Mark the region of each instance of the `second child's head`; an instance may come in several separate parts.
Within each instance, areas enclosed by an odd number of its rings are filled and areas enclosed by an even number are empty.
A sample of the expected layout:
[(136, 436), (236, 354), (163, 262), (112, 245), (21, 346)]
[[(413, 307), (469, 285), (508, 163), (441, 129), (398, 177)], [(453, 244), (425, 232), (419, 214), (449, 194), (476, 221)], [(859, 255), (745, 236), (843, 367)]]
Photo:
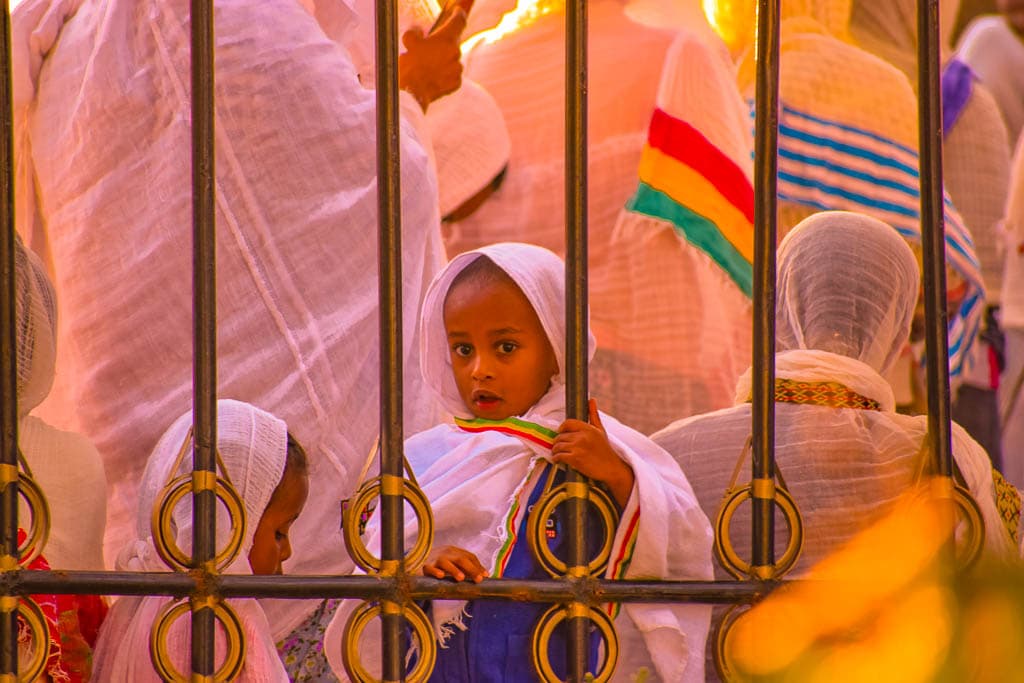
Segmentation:
[(287, 436), (286, 458), (283, 474), (260, 518), (253, 537), (253, 543), (248, 555), (249, 564), (253, 574), (260, 575), (283, 574), (283, 564), (292, 554), (290, 539), (290, 529), (303, 509), (309, 493), (308, 462), (305, 451), (289, 432)]
[(513, 279), (486, 256), (480, 256), (455, 277), (444, 300), (443, 316), (454, 377), (462, 401), (475, 417), (496, 420), (524, 414), (548, 391), (553, 377), (558, 374), (558, 363), (552, 346), (533, 306)]
[[(455, 256), (435, 278), (427, 292), (421, 322), (421, 366), (426, 385), (435, 392), (447, 411), (457, 416), (498, 420), (522, 415), (543, 403), (542, 410), (564, 405), (561, 390), (565, 340), (565, 268), (561, 259), (549, 250), (533, 245), (518, 243), (498, 243)], [(591, 355), (597, 345), (589, 338)]]

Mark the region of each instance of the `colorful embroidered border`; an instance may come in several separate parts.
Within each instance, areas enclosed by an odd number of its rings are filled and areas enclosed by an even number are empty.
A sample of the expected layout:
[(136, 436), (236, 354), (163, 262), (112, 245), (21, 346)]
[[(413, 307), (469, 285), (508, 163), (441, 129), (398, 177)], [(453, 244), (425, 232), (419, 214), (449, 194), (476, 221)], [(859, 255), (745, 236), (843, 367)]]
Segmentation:
[(1002, 474), (993, 468), (992, 473), (996, 504), (1003, 522), (1015, 545), (1019, 543), (1019, 529), (1021, 514), (1022, 502), (1020, 493), (1013, 485), (1006, 481)]
[(879, 411), (882, 407), (878, 401), (865, 397), (836, 382), (805, 382), (782, 378), (777, 378), (775, 384), (775, 392), (774, 397), (776, 402), (823, 406), (828, 407)]
[(753, 187), (743, 170), (692, 125), (655, 108), (640, 164), (638, 189), (625, 208), (630, 211), (667, 221), (689, 242), (712, 258), (734, 281), (748, 297), (752, 294), (753, 218)]
[[(639, 503), (627, 527), (624, 540), (620, 547), (618, 555), (611, 565), (612, 571), (610, 575), (612, 579), (622, 579), (628, 569), (635, 551), (639, 533), (640, 508)], [(617, 617), (621, 610), (621, 603), (608, 603), (607, 611), (613, 619)]]
[(550, 449), (558, 432), (541, 425), (512, 417), (501, 420), (488, 420), (480, 418), (466, 419), (454, 417), (455, 424), (461, 429), (468, 432), (476, 433), (488, 431), (495, 431), (524, 439)]

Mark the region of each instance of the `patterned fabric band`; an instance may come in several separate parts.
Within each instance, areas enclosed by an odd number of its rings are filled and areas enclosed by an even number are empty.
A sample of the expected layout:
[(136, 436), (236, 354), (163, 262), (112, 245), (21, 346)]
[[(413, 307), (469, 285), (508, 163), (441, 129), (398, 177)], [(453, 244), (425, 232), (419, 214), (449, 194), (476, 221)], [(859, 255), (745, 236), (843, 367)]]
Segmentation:
[(496, 431), (523, 439), (550, 449), (557, 435), (556, 431), (538, 424), (512, 417), (501, 420), (489, 420), (480, 418), (466, 419), (454, 417), (455, 424), (461, 429), (468, 432)]
[(996, 496), (996, 504), (1005, 526), (1015, 545), (1019, 543), (1019, 529), (1022, 504), (1021, 495), (1015, 487), (1007, 481), (998, 470), (992, 469), (993, 482)]
[(881, 409), (880, 402), (861, 395), (836, 382), (805, 382), (782, 378), (777, 378), (775, 384), (775, 391), (774, 400), (778, 402), (841, 408), (846, 408), (877, 411)]

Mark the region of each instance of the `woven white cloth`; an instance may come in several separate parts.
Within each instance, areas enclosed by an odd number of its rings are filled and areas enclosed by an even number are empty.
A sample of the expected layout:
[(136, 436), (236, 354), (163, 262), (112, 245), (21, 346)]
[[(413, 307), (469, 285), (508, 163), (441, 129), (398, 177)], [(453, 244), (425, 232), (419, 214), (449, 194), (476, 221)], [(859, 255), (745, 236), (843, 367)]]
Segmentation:
[(480, 86), (466, 79), (457, 91), (431, 104), (425, 117), (430, 132), (438, 180), (440, 216), (446, 216), (470, 199), (491, 182), (508, 163), (510, 148), (508, 130), (501, 112), (493, 98)]
[[(534, 243), (563, 255), (565, 235), (564, 133), (565, 13), (561, 7), (495, 42), (481, 42), (464, 57), (465, 75), (482, 86), (495, 98), (505, 117), (511, 141), (509, 170), (501, 189), (488, 199), (474, 215), (458, 223), (446, 243), (450, 255), (496, 242), (515, 241)], [(662, 62), (674, 34), (642, 26), (628, 19), (619, 0), (602, 0), (588, 5), (589, 82), (588, 209), (591, 282), (606, 259), (609, 239), (619, 211), (635, 187), (635, 173), (654, 101)], [(629, 68), (624, 68), (623, 55), (629, 55)]]
[[(790, 577), (797, 577), (886, 513), (888, 506), (911, 486), (921, 471), (927, 418), (899, 415), (892, 410), (892, 390), (881, 374), (906, 342), (918, 287), (918, 270), (912, 252), (890, 227), (866, 216), (828, 211), (805, 220), (789, 234), (779, 249), (779, 290), (776, 309), (778, 342), (776, 377), (811, 382), (837, 382), (883, 406), (877, 411), (776, 402), (775, 409), (775, 454), (777, 467), (802, 514), (804, 529), (803, 551)], [(686, 472), (705, 512), (714, 519), (751, 432), (750, 373), (739, 380), (736, 407), (680, 421), (653, 435), (652, 439), (671, 453)], [(1018, 554), (996, 508), (990, 461), (983, 449), (957, 425), (953, 428), (953, 457), (980, 507), (985, 525), (985, 551), (989, 556), (1010, 557)], [(731, 536), (741, 556), (746, 556), (751, 529), (748, 507), (739, 511), (731, 524)], [(776, 556), (780, 555), (789, 537), (780, 514), (776, 516)], [(749, 481), (750, 455), (739, 469), (740, 486)], [(715, 560), (716, 579), (731, 576)]]
[[(284, 473), (287, 447), (287, 428), (284, 422), (268, 413), (242, 402), (220, 399), (217, 405), (217, 436), (218, 450), (228, 477), (244, 504), (245, 528), (241, 551), (225, 572), (251, 574), (247, 559), (259, 521)], [(97, 681), (160, 681), (150, 660), (149, 639), (156, 615), (172, 599), (160, 596), (122, 597), (114, 604), (102, 628), (95, 652), (94, 675)], [(190, 430), (193, 416), (190, 410), (174, 422), (161, 438), (147, 462), (140, 488), (139, 505), (134, 540), (125, 544), (118, 558), (117, 569), (121, 571), (170, 571), (157, 554), (152, 538), (151, 515), (162, 489), (174, 479), (192, 470)], [(252, 599), (232, 599), (227, 602), (240, 618), (245, 634), (246, 659), (238, 680), (256, 683), (288, 680), (270, 634), (270, 626), (258, 602)], [(188, 617), (176, 621), (168, 636), (168, 650), (178, 671), (187, 672), (190, 634)], [(190, 554), (193, 528), (191, 498), (187, 496), (173, 511), (173, 529), (178, 547)], [(222, 507), (218, 505), (217, 548), (223, 548), (230, 534), (229, 520)], [(218, 665), (224, 656), (223, 632), (218, 629), (217, 648)], [(183, 445), (187, 449), (183, 461), (173, 469)]]
[[(688, 240), (670, 221), (623, 208), (612, 233), (607, 258), (590, 288), (593, 325), (602, 342), (592, 370), (592, 391), (609, 411), (641, 432), (650, 433), (679, 418), (730, 406), (735, 380), (749, 363), (751, 338), (751, 299), (710, 256)], [(724, 44), (712, 34), (682, 32), (666, 55), (656, 105), (662, 112), (688, 124), (744, 172), (748, 183), (752, 173), (752, 140), (746, 105), (740, 95)]]
[[(285, 419), (310, 456), (311, 492), (305, 513), (294, 527), (296, 537), (318, 540), (297, 546), (289, 568), (295, 573), (346, 573), (352, 567), (341, 540), (339, 502), (355, 489), (354, 476), (378, 433), (377, 211), (374, 94), (360, 86), (348, 56), (335, 40), (352, 17), (345, 4), (328, 0), (311, 3), (315, 13), (293, 0), (224, 1), (216, 7), (218, 392), (260, 405)], [(191, 200), (188, 1), (104, 0), (82, 4), (28, 0), (14, 12), (16, 128), (20, 161), (19, 232), (34, 236), (32, 249), (53, 255), (60, 312), (56, 398), (45, 415), (56, 425), (90, 436), (104, 456), (110, 487), (107, 562), (132, 528), (143, 454), (153, 448), (162, 430), (190, 402), (192, 365)], [(421, 394), (415, 341), (421, 295), (442, 262), (434, 176), (423, 148), (404, 119), (401, 127), (403, 211), (403, 351), (409, 395)], [(283, 600), (271, 607), (277, 636), (288, 633), (316, 603)], [(424, 402), (409, 402), (405, 411), (409, 433), (436, 423), (435, 409)], [(44, 232), (33, 231), (32, 216), (46, 223)]]
[(1024, 42), (1009, 26), (1002, 16), (982, 16), (971, 22), (964, 31), (957, 46), (957, 55), (969, 65), (996, 100), (1009, 134), (1010, 148), (1014, 146), (1024, 124)]
[(1002, 376), (999, 391), (1000, 415), (1008, 418), (1003, 425), (1003, 437), (1004, 473), (1009, 481), (1016, 486), (1024, 488), (1024, 399), (1015, 395), (1019, 379), (1024, 375), (1024, 143), (1018, 141), (1014, 162), (1003, 236), (1005, 247), (1005, 265), (1000, 316), (1007, 339), (1007, 363)]
[[(917, 6), (915, 0), (851, 0), (849, 32), (858, 45), (884, 59), (906, 73), (914, 84), (917, 80)], [(951, 52), (951, 37), (954, 29), (961, 0), (940, 0), (938, 9), (939, 25), (939, 41), (941, 58), (944, 62)]]
[[(454, 545), (473, 551), (489, 572), (494, 571), (498, 554), (507, 536), (506, 519), (514, 502), (530, 494), (533, 463), (550, 455), (546, 448), (498, 432), (469, 433), (448, 422), (408, 439), (405, 453), (433, 507), (435, 546)], [(608, 416), (601, 416), (613, 448), (633, 469), (637, 482), (616, 531), (608, 577), (696, 579), (710, 577), (710, 526), (696, 505), (689, 484), (668, 455), (645, 437)], [(443, 321), (443, 302), (453, 278), (481, 254), (490, 258), (517, 283), (537, 312), (562, 368), (564, 355), (564, 272), (560, 258), (541, 248), (527, 245), (498, 244), (456, 257), (432, 285), (425, 302), (422, 363), (424, 376), (445, 408), (458, 415), (471, 415), (459, 398), (453, 378)], [(616, 621), (630, 663), (622, 663), (622, 680), (636, 668), (632, 662), (645, 662), (665, 681), (703, 681), (702, 655), (709, 609), (705, 607), (628, 604)], [(549, 391), (521, 418), (556, 431), (564, 419), (564, 385), (557, 375)], [(336, 670), (340, 672), (341, 631), (354, 604), (341, 606), (327, 635), (324, 647)], [(460, 622), (461, 603), (440, 600), (433, 605), (436, 624), (442, 631)], [(640, 522), (634, 539), (630, 538), (629, 522), (638, 514)], [(621, 559), (628, 546), (635, 548), (627, 568)], [(376, 522), (367, 532), (372, 546), (376, 541)], [(363, 661), (373, 661), (373, 655), (363, 652)], [(473, 628), (471, 618), (461, 625)]]
[(17, 413), (19, 418), (26, 416), (44, 400), (53, 385), (56, 359), (57, 302), (54, 288), (39, 257), (25, 248), (20, 238), (16, 236), (15, 249), (15, 268), (16, 290), (15, 301), (16, 321)]

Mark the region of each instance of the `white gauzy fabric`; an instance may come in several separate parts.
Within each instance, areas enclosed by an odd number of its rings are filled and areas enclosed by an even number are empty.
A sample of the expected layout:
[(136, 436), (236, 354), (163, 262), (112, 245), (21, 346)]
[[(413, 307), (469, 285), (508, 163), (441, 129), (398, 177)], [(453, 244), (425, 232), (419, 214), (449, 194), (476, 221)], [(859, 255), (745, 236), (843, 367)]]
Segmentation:
[[(521, 241), (536, 244), (564, 254), (565, 209), (564, 204), (564, 134), (565, 12), (558, 9), (493, 42), (480, 42), (464, 57), (465, 75), (492, 94), (504, 114), (511, 141), (511, 154), (505, 184), (471, 216), (453, 226), (453, 234), (445, 240), (450, 255), (500, 241)], [(635, 174), (655, 98), (658, 74), (674, 33), (646, 27), (629, 20), (620, 0), (601, 0), (589, 4), (589, 83), (588, 206), (589, 242), (592, 283), (607, 256), (609, 238), (619, 212), (635, 187)], [(624, 68), (623, 55), (629, 55), (628, 68)]]
[(999, 395), (1000, 415), (1007, 418), (1003, 425), (1002, 448), (1004, 459), (1004, 473), (1008, 481), (1019, 488), (1024, 486), (1024, 403), (1018, 383), (1024, 375), (1024, 142), (1018, 141), (1014, 161), (1004, 229), (1005, 259), (1001, 311), (1001, 323), (1006, 332), (1006, 366), (1000, 382)]
[[(911, 486), (921, 471), (927, 419), (893, 413), (891, 389), (880, 373), (905, 343), (918, 290), (918, 269), (909, 247), (890, 227), (866, 216), (831, 211), (810, 217), (792, 231), (779, 249), (779, 292), (776, 310), (779, 351), (776, 356), (776, 377), (815, 382), (837, 382), (883, 405), (878, 411), (776, 403), (775, 450), (777, 466), (804, 517), (804, 546), (793, 576), (798, 576), (887, 512), (887, 506)], [(739, 382), (736, 407), (679, 421), (651, 437), (672, 454), (686, 472), (705, 512), (714, 517), (751, 430), (750, 373)], [(982, 448), (955, 424), (953, 431), (953, 456), (982, 512), (986, 530), (986, 553), (1008, 558), (1018, 553), (996, 508), (990, 461)], [(737, 515), (731, 528), (734, 539), (750, 538), (750, 516)], [(781, 518), (776, 533), (778, 553), (788, 538)], [(716, 563), (716, 579), (728, 578), (728, 574)]]
[(969, 65), (996, 100), (1009, 134), (1010, 149), (1014, 147), (1024, 124), (1024, 42), (1001, 16), (984, 16), (978, 18), (968, 25), (961, 37), (957, 48), (958, 56)]
[[(88, 440), (77, 434), (56, 429), (37, 417), (28, 414), (45, 399), (53, 383), (56, 358), (57, 313), (55, 292), (39, 258), (24, 248), (20, 238), (16, 238), (16, 341), (19, 447), (27, 462), (34, 480), (41, 488), (49, 506), (51, 518), (51, 532), (43, 554), (54, 569), (103, 570), (102, 547), (106, 509), (106, 480), (100, 455)], [(23, 500), (19, 502), (20, 519), (28, 519), (29, 511)]]
[[(497, 553), (505, 539), (504, 519), (514, 501), (529, 493), (532, 465), (549, 454), (544, 448), (495, 432), (472, 434), (447, 422), (408, 439), (405, 452), (432, 506), (435, 524), (434, 546), (457, 545), (473, 552), (490, 572), (494, 570)], [(626, 578), (700, 579), (709, 577), (711, 532), (706, 518), (697, 508), (688, 482), (666, 453), (645, 437), (608, 416), (601, 417), (615, 451), (633, 468), (637, 482), (615, 534), (613, 560), (628, 541), (626, 520), (641, 515), (632, 560), (624, 574)], [(460, 399), (453, 378), (443, 321), (443, 301), (454, 277), (481, 254), (491, 259), (517, 283), (537, 312), (562, 368), (564, 341), (564, 268), (559, 258), (542, 248), (527, 245), (499, 244), (456, 257), (432, 285), (424, 304), (422, 372), (444, 407), (456, 415), (471, 415)], [(702, 655), (709, 609), (699, 606), (628, 604), (615, 623), (631, 661), (650, 663), (662, 681), (703, 681)], [(564, 385), (559, 375), (546, 395), (521, 418), (556, 430), (564, 419)], [(341, 631), (354, 604), (343, 604), (327, 632), (325, 648), (335, 670), (340, 672)], [(433, 603), (436, 625), (441, 633), (452, 627), (472, 628), (472, 619), (462, 622), (462, 603), (443, 601)], [(376, 541), (376, 523), (371, 521), (370, 545)], [(373, 653), (363, 652), (363, 661), (373, 661)], [(626, 665), (619, 680), (628, 680)], [(609, 569), (609, 577), (616, 568), (614, 561)]]
[[(852, 0), (849, 31), (857, 44), (887, 61), (906, 73), (912, 82), (916, 83), (917, 19), (917, 5), (915, 0)], [(961, 0), (939, 0), (939, 41), (943, 62), (950, 52), (952, 32), (956, 22)]]
[[(220, 399), (217, 405), (218, 450), (227, 474), (244, 504), (245, 530), (241, 551), (225, 572), (251, 574), (247, 559), (258, 523), (284, 473), (287, 450), (287, 428), (284, 422), (268, 413), (242, 402)], [(155, 616), (171, 599), (163, 596), (123, 597), (116, 602), (102, 628), (95, 654), (94, 675), (98, 681), (160, 681), (151, 664), (148, 642)], [(187, 440), (192, 423), (192, 411), (181, 416), (165, 433), (148, 460), (141, 484), (135, 538), (124, 546), (116, 564), (119, 571), (170, 571), (156, 553), (151, 533), (151, 516), (154, 503), (164, 486), (176, 477), (191, 471), (191, 439)], [(270, 627), (260, 605), (253, 598), (227, 601), (243, 621), (246, 639), (246, 661), (238, 680), (254, 683), (288, 680), (270, 634)], [(174, 539), (185, 552), (190, 552), (193, 524), (190, 498), (186, 497), (173, 512)], [(188, 619), (181, 619), (173, 626), (167, 640), (179, 671), (187, 671), (189, 632)], [(229, 535), (229, 519), (218, 505), (217, 548), (223, 547)], [(217, 658), (223, 657), (223, 635), (218, 629)], [(182, 463), (171, 471), (184, 444), (188, 449)]]
[[(677, 419), (729, 406), (736, 379), (749, 362), (751, 337), (751, 301), (724, 269), (668, 221), (622, 208), (610, 240), (610, 249), (599, 275), (590, 281), (593, 325), (602, 342), (591, 372), (592, 391), (624, 422), (647, 434)], [(752, 140), (747, 107), (739, 94), (733, 65), (727, 61), (727, 49), (715, 35), (702, 39), (699, 33), (682, 32), (667, 53), (659, 87), (657, 105), (663, 112), (692, 126), (749, 178), (752, 174)]]
[[(290, 568), (296, 573), (345, 573), (352, 568), (340, 538), (339, 501), (355, 489), (354, 477), (378, 431), (377, 211), (374, 94), (360, 86), (351, 62), (335, 38), (344, 34), (352, 12), (337, 0), (316, 0), (310, 9), (294, 0), (225, 0), (216, 4), (216, 181), (218, 368), (219, 392), (263, 406), (286, 421), (310, 455), (311, 496), (293, 534), (318, 541), (296, 545)], [(29, 166), (19, 169), (19, 232), (38, 235), (31, 217), (45, 222), (45, 242), (31, 247), (52, 254), (60, 309), (57, 396), (46, 415), (55, 425), (87, 434), (104, 454), (110, 486), (107, 559), (132, 527), (142, 459), (191, 395), (192, 324), (188, 2), (184, 0), (97, 0), (80, 5), (52, 0), (27, 0), (13, 12), (17, 156)], [(422, 293), (442, 262), (435, 179), (423, 148), (404, 118), (399, 132), (402, 155), (404, 354), (409, 395), (421, 393), (415, 339)], [(280, 600), (268, 607), (278, 636), (286, 635), (316, 603)], [(410, 401), (405, 412), (409, 433), (437, 422), (435, 407)]]
[(54, 289), (40, 259), (25, 248), (20, 238), (16, 238), (15, 246), (16, 312), (17, 413), (19, 418), (26, 416), (44, 400), (53, 385), (56, 359), (57, 305)]
[(508, 163), (510, 147), (508, 130), (501, 112), (493, 98), (478, 85), (466, 79), (457, 91), (431, 104), (425, 118), (430, 132), (438, 180), (440, 215), (445, 217), (482, 190), (495, 178)]

